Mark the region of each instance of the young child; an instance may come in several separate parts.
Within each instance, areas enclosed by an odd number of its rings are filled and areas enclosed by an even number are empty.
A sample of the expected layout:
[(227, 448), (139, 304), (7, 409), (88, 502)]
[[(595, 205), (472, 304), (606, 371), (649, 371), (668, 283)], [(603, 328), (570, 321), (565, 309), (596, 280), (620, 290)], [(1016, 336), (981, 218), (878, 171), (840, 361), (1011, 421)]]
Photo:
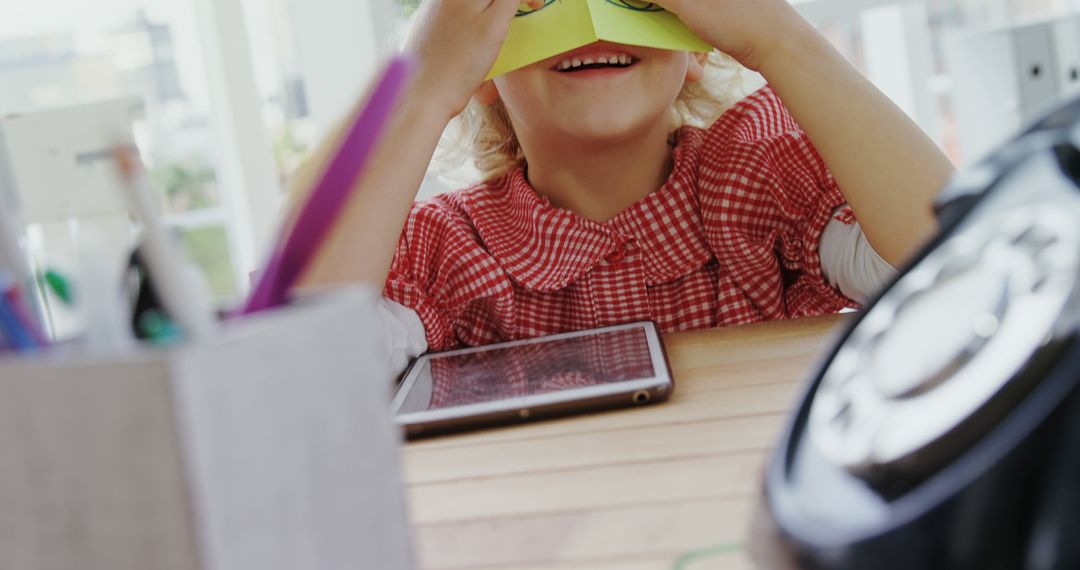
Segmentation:
[[(425, 0), (409, 48), (419, 62), (415, 81), (321, 257), (314, 260), (303, 282), (309, 286), (358, 281), (385, 284), (380, 316), (396, 366), (426, 350), (442, 350), (648, 319), (671, 331), (816, 315), (856, 305), (891, 277), (893, 271), (933, 230), (931, 198), (953, 172), (951, 165), (926, 136), (837, 53), (785, 0), (667, 0), (660, 2), (702, 38), (767, 80), (769, 85), (732, 106), (708, 128), (677, 126), (671, 112), (701, 104), (690, 100), (706, 73), (707, 56), (599, 42), (485, 82), (520, 0)], [(471, 103), (485, 107), (476, 144), (483, 183), (422, 203), (412, 203), (442, 132)], [(618, 65), (583, 70), (579, 64), (602, 59)]]

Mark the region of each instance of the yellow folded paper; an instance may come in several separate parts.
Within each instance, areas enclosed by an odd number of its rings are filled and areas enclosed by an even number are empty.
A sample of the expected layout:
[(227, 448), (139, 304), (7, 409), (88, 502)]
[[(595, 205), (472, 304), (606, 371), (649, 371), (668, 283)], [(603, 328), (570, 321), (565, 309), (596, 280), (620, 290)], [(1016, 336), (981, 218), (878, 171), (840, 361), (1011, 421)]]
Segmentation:
[(672, 50), (707, 52), (713, 50), (710, 45), (696, 36), (673, 14), (664, 10), (654, 3), (637, 0), (545, 0), (545, 6), (534, 11), (523, 5), (511, 24), (507, 38), (488, 78), (495, 77), (573, 49), (602, 40), (630, 45)]

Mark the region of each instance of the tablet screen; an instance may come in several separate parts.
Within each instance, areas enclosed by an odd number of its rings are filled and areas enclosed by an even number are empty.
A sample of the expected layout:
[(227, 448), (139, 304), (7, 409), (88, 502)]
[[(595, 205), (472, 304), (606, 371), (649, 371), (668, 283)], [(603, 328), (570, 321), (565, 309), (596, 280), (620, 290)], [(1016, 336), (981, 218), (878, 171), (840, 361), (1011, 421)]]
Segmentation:
[(566, 338), (542, 339), (509, 346), (432, 355), (419, 361), (407, 377), (397, 400), (396, 413), (407, 414), (543, 395), (563, 391), (652, 378), (657, 374), (646, 328), (639, 326)]

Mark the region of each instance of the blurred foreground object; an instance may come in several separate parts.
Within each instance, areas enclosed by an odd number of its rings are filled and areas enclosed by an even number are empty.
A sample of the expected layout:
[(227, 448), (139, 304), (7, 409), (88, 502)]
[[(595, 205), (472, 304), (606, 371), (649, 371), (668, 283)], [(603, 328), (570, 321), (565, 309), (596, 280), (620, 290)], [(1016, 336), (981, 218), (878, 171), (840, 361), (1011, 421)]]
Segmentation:
[(768, 468), (766, 487), (767, 517), (776, 532), (758, 560), (765, 567), (841, 569), (876, 568), (1064, 569), (1080, 567), (1080, 409), (1080, 303), (1080, 99), (1054, 113), (972, 169), (960, 175), (940, 195), (937, 206), (940, 232), (888, 289), (850, 325), (818, 369)]
[(0, 518), (0, 568), (7, 570), (259, 570), (344, 569), (411, 570), (414, 566), (398, 466), (399, 432), (392, 423), (387, 405), (392, 379), (378, 350), (377, 329), (370, 318), (379, 297), (374, 289), (342, 290), (312, 302), (225, 324), (212, 338), (202, 337), (173, 350), (139, 348), (106, 354), (54, 349), (38, 358), (0, 358)]

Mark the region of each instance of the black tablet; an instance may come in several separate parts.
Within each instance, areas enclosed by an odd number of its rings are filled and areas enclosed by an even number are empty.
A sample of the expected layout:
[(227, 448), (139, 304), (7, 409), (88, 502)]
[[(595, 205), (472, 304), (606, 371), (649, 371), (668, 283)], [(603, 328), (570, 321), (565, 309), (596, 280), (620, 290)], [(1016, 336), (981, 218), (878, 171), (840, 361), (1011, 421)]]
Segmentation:
[(418, 358), (403, 378), (392, 404), (395, 420), (412, 437), (476, 428), (662, 401), (670, 395), (674, 387), (660, 334), (652, 321), (629, 324), (427, 355)]

